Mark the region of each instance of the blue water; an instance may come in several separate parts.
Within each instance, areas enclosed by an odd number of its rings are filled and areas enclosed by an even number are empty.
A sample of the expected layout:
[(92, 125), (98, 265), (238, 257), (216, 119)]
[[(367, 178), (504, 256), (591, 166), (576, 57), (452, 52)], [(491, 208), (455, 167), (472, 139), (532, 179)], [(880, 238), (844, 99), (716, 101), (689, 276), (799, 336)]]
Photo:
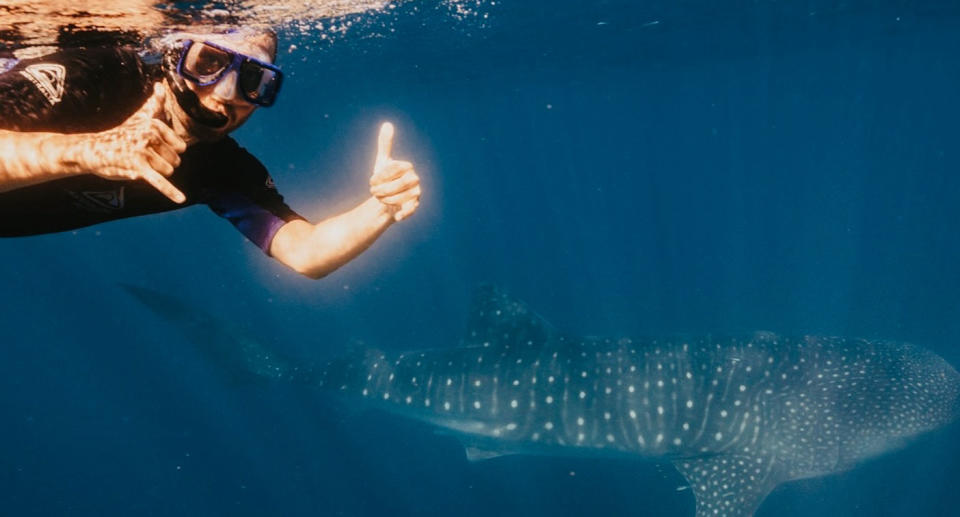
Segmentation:
[[(310, 281), (286, 271), (203, 207), (49, 236), (0, 240), (4, 266), (0, 314), (4, 334), (0, 368), (0, 515), (478, 515), (604, 515), (693, 516), (693, 497), (670, 466), (628, 461), (512, 457), (470, 465), (456, 441), (418, 425), (374, 413), (345, 414), (303, 388), (279, 384), (236, 384), (201, 356), (176, 328), (136, 304), (116, 285), (121, 281), (169, 292), (304, 360), (323, 359), (359, 342), (392, 350), (452, 346), (460, 339), (472, 288), (491, 281), (516, 294), (563, 330), (592, 335), (630, 335), (666, 332), (771, 330), (905, 340), (924, 345), (960, 366), (960, 154), (957, 143), (960, 114), (960, 6), (954, 2), (670, 2), (508, 0), (480, 6), (481, 16), (453, 17), (447, 4), (415, 1), (384, 14), (354, 16), (355, 28), (328, 44), (306, 44), (287, 34), (280, 60), (289, 77), (277, 106), (259, 112), (235, 136), (267, 165), (290, 204), (309, 217), (326, 217), (363, 200), (381, 120), (397, 126), (394, 155), (414, 161), (424, 186), (423, 205), (413, 218), (393, 227), (366, 254), (324, 280)], [(758, 516), (957, 516), (960, 430), (954, 425), (844, 474), (782, 485), (763, 503)]]

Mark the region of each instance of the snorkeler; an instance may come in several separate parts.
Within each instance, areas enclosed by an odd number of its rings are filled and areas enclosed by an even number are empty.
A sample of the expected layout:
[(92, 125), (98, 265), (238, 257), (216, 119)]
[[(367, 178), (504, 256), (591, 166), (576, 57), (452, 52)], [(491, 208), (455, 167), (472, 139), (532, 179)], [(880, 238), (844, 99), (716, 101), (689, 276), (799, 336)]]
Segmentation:
[(274, 63), (277, 51), (276, 35), (271, 31), (243, 29), (221, 34), (175, 34), (163, 39), (162, 59), (152, 61), (132, 48), (116, 47), (62, 49), (51, 55), (19, 61), (5, 72), (0, 69), (0, 236), (20, 236), (63, 231), (123, 218), (168, 211), (202, 203), (227, 220), (263, 251), (301, 274), (317, 279), (344, 265), (372, 244), (391, 224), (410, 216), (417, 209), (421, 192), (418, 177), (411, 163), (390, 158), (393, 126), (385, 122), (379, 133), (377, 159), (370, 181), (371, 198), (343, 213), (313, 225), (286, 205), (265, 167), (228, 135), (244, 123), (258, 106), (269, 107), (276, 101), (284, 77)]

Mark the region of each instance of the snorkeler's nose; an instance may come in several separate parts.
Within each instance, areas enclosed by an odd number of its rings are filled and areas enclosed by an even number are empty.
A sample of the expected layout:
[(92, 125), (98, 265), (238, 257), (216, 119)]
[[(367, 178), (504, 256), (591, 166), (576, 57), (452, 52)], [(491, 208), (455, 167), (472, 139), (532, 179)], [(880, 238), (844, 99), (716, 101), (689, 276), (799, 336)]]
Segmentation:
[(216, 84), (213, 92), (215, 96), (221, 100), (228, 102), (233, 102), (241, 99), (237, 91), (237, 71), (231, 70), (218, 82)]

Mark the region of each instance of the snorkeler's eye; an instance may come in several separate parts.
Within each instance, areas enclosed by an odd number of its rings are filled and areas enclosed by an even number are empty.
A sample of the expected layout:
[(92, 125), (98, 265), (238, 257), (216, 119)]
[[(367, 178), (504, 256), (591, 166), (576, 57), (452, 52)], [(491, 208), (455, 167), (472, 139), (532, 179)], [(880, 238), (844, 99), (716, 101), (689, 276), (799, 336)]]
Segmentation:
[(232, 56), (226, 52), (216, 48), (201, 44), (196, 46), (197, 50), (193, 60), (188, 59), (188, 65), (190, 66), (191, 72), (199, 76), (210, 76), (217, 75), (229, 66), (232, 60)]
[(255, 97), (259, 95), (260, 85), (263, 74), (263, 70), (259, 67), (253, 66), (241, 66), (238, 78), (238, 82), (241, 88), (248, 93), (248, 95)]
[(272, 104), (279, 86), (279, 73), (253, 61), (246, 61), (239, 67), (238, 81), (238, 85), (248, 101), (263, 105), (268, 105)]

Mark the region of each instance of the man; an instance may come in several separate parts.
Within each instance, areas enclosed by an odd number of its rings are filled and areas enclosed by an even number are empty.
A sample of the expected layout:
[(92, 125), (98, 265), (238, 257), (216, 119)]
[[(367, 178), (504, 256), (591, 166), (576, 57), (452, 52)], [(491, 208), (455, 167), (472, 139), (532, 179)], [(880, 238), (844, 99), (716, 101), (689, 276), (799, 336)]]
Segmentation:
[(52, 55), (20, 61), (0, 75), (0, 236), (17, 236), (62, 231), (122, 218), (167, 211), (195, 204), (206, 204), (268, 254), (298, 272), (312, 278), (323, 277), (367, 249), (391, 224), (409, 217), (419, 206), (420, 181), (411, 163), (390, 158), (394, 127), (386, 122), (380, 129), (377, 159), (370, 183), (371, 197), (353, 209), (313, 225), (284, 204), (264, 166), (227, 135), (244, 123), (258, 106), (272, 106), (282, 85), (283, 73), (272, 64), (277, 52), (276, 35), (267, 31), (239, 30), (223, 34), (175, 34), (164, 39), (161, 63), (151, 62), (130, 48), (64, 49)]

